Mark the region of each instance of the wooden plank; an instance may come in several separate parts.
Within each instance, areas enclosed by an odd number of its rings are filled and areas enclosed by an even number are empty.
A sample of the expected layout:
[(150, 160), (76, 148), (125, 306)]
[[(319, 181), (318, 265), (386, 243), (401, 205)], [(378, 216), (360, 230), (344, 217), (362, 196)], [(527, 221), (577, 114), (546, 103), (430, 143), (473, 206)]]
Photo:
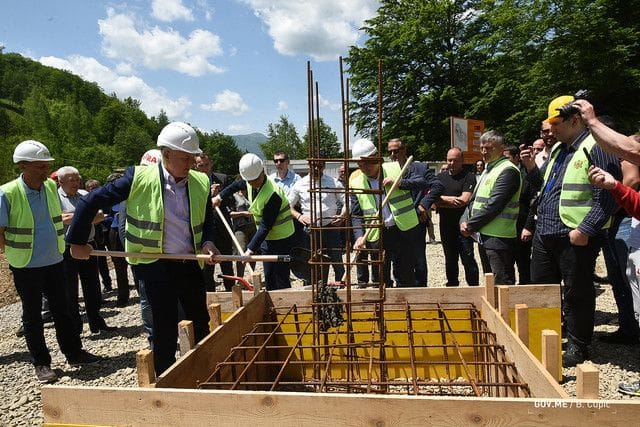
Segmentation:
[(243, 425), (284, 427), (329, 425), (340, 426), (508, 425), (537, 426), (567, 426), (571, 425), (608, 426), (627, 425), (640, 415), (640, 402), (633, 400), (604, 401), (564, 399), (484, 398), (389, 395), (286, 393), (239, 391), (235, 392), (210, 390), (144, 389), (92, 387), (42, 386), (44, 422), (48, 424), (75, 424), (153, 426), (161, 425), (184, 426), (234, 426)]
[(547, 329), (542, 331), (542, 363), (545, 368), (557, 381), (561, 381), (562, 378), (560, 344), (560, 337), (556, 331)]
[(599, 372), (598, 368), (591, 364), (584, 363), (576, 365), (576, 396), (581, 399), (598, 399), (599, 395)]
[(255, 273), (251, 274), (251, 278), (250, 278), (253, 288), (254, 295), (258, 293), (262, 290), (263, 286), (262, 277), (261, 273), (257, 272), (253, 272)]
[(153, 357), (153, 352), (148, 349), (144, 349), (136, 352), (136, 364), (138, 384), (139, 387), (153, 387), (156, 378), (155, 375), (155, 371)]
[(529, 347), (529, 325), (528, 306), (525, 304), (515, 304), (515, 331), (518, 336), (525, 346)]
[(182, 356), (195, 347), (195, 338), (194, 333), (193, 322), (189, 320), (181, 320), (178, 325), (178, 338), (180, 351), (180, 355)]
[(222, 324), (222, 315), (221, 304), (218, 303), (214, 304), (210, 304), (208, 307), (208, 311), (210, 319), (210, 330), (213, 331)]
[(497, 341), (505, 347), (509, 359), (514, 362), (519, 373), (525, 382), (527, 382), (534, 397), (543, 398), (567, 398), (568, 396), (552, 375), (546, 371), (544, 367), (521, 341), (515, 333), (504, 321), (501, 316), (489, 303), (485, 298), (483, 298), (481, 308), (482, 317), (485, 321), (489, 329), (496, 334)]
[(498, 300), (498, 305), (499, 311), (502, 317), (509, 326), (510, 324), (509, 307), (509, 296), (510, 286), (497, 286)]
[(496, 306), (495, 287), (495, 276), (491, 273), (485, 273), (485, 297), (488, 302), (494, 307)]
[(514, 309), (516, 304), (526, 304), (531, 308), (553, 308), (560, 307), (561, 302), (560, 295), (560, 284), (545, 284), (543, 285), (525, 285), (511, 286), (509, 293), (510, 307)]
[(243, 305), (243, 301), (242, 286), (238, 284), (235, 284), (232, 288), (232, 305), (234, 309), (234, 311), (242, 307)]
[(248, 332), (256, 323), (264, 320), (264, 313), (271, 305), (268, 293), (262, 292), (226, 320), (225, 327), (218, 328), (198, 343), (196, 347), (185, 355), (159, 376), (156, 382), (156, 387), (196, 388), (198, 382), (205, 381), (215, 368), (216, 364), (224, 360), (227, 356), (231, 347), (239, 343), (242, 336)]

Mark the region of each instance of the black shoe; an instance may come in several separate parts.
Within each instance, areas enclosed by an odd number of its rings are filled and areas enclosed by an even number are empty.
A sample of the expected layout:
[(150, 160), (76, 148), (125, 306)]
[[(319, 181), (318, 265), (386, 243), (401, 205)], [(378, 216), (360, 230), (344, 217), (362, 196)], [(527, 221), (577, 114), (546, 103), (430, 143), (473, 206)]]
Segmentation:
[(22, 324), (15, 333), (16, 337), (23, 337), (24, 335), (24, 327)]
[(601, 277), (594, 273), (593, 280), (596, 283), (602, 284), (606, 284), (610, 282), (608, 276)]
[(54, 320), (52, 315), (51, 312), (48, 311), (44, 313), (43, 312), (42, 317), (43, 323), (52, 323)]
[(97, 362), (103, 360), (103, 358), (88, 352), (85, 350), (81, 350), (79, 354), (75, 356), (67, 358), (69, 365), (74, 365), (89, 364)]
[(116, 306), (120, 308), (126, 307), (128, 305), (128, 301), (122, 301), (118, 300), (116, 303)]
[(459, 285), (459, 283), (445, 283), (445, 287), (458, 287)]
[(44, 384), (49, 384), (57, 381), (58, 378), (54, 371), (52, 371), (50, 367), (45, 365), (39, 365), (35, 367), (35, 372), (39, 383)]
[(615, 331), (615, 332), (600, 336), (599, 339), (601, 342), (609, 344), (630, 345), (640, 345), (640, 338), (636, 335), (632, 335), (626, 334), (619, 329)]
[(565, 350), (562, 356), (563, 367), (571, 367), (584, 362), (589, 357), (588, 352), (586, 346), (581, 346), (573, 342), (569, 341)]

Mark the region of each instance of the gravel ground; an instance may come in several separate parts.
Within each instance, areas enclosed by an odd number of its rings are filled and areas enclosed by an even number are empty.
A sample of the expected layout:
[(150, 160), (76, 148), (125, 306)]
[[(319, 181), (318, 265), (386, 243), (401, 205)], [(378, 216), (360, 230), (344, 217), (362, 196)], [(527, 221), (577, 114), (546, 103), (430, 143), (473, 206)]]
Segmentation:
[[(105, 385), (123, 387), (136, 387), (135, 355), (138, 350), (146, 348), (147, 342), (141, 326), (137, 294), (134, 289), (132, 303), (123, 309), (115, 306), (115, 292), (105, 294), (105, 304), (102, 313), (108, 324), (118, 328), (114, 331), (91, 334), (86, 325), (83, 337), (84, 347), (91, 352), (106, 357), (104, 361), (82, 367), (71, 367), (65, 363), (64, 356), (59, 352), (52, 324), (47, 324), (45, 328), (46, 339), (53, 358), (52, 367), (60, 378), (57, 384), (72, 385)], [(0, 258), (0, 306), (5, 305), (0, 312), (0, 425), (25, 426), (42, 424), (42, 407), (40, 397), (40, 386), (36, 380), (24, 339), (16, 337), (15, 333), (20, 323), (21, 309), (16, 299), (9, 273), (4, 258)], [(637, 347), (605, 345), (598, 340), (598, 335), (616, 330), (617, 317), (610, 285), (598, 285), (596, 321), (596, 332), (591, 352), (591, 362), (600, 369), (600, 397), (608, 399), (623, 399), (630, 398), (617, 392), (618, 382), (640, 380), (640, 359)], [(440, 244), (429, 244), (427, 248), (430, 286), (443, 286), (445, 282), (444, 259)], [(564, 369), (565, 380), (563, 385), (568, 394), (575, 395), (575, 368)], [(597, 273), (604, 276), (603, 264), (599, 258)]]

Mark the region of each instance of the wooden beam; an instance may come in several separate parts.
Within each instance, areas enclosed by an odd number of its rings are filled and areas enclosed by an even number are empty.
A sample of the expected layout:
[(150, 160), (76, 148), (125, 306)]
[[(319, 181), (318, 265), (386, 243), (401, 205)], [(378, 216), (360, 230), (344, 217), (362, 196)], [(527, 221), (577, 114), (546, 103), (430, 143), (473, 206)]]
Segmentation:
[(560, 339), (558, 333), (553, 330), (546, 329), (542, 331), (542, 364), (547, 372), (549, 372), (557, 381), (561, 381), (562, 377), (561, 364), (561, 357), (559, 352), (560, 344)]
[(286, 427), (290, 426), (347, 425), (392, 426), (458, 425), (551, 425), (556, 426), (579, 425), (595, 426), (606, 425), (627, 425), (640, 414), (640, 402), (635, 400), (615, 400), (603, 401), (563, 399), (487, 398), (358, 394), (328, 394), (244, 391), (235, 392), (207, 390), (148, 389), (94, 387), (42, 386), (44, 422), (48, 424), (73, 424), (155, 426), (159, 425), (198, 426), (210, 425), (223, 426), (251, 425)]
[(267, 293), (263, 292), (252, 299), (243, 307), (232, 314), (226, 321), (224, 327), (218, 328), (198, 343), (194, 350), (189, 352), (170, 367), (157, 378), (156, 387), (192, 388), (196, 388), (198, 383), (205, 381), (214, 370), (217, 363), (221, 362), (228, 356), (230, 348), (240, 342), (242, 336), (251, 330), (256, 323), (264, 320), (265, 313), (272, 305)]
[(178, 325), (178, 338), (180, 351), (180, 355), (182, 356), (195, 347), (195, 338), (194, 333), (193, 322), (189, 320), (181, 320)]
[(515, 331), (518, 336), (525, 346), (529, 347), (529, 325), (528, 306), (525, 304), (515, 304)]
[(598, 399), (599, 395), (599, 372), (598, 368), (591, 364), (584, 363), (576, 365), (576, 396), (580, 399)]
[(232, 304), (235, 311), (243, 306), (243, 301), (242, 286), (238, 284), (235, 284), (232, 288)]
[(494, 307), (496, 306), (495, 287), (495, 276), (491, 273), (487, 273), (483, 276), (485, 276), (485, 297), (488, 302)]
[(510, 310), (509, 301), (509, 292), (510, 286), (497, 286), (498, 298), (498, 305), (500, 313), (503, 319), (507, 325), (510, 325), (510, 315), (509, 308)]
[(567, 394), (552, 375), (546, 371), (544, 367), (521, 341), (515, 333), (506, 323), (498, 312), (489, 303), (485, 298), (482, 298), (481, 313), (489, 329), (496, 334), (496, 338), (499, 343), (505, 346), (508, 357), (514, 362), (519, 374), (529, 386), (533, 396), (539, 398), (568, 398)]
[(560, 284), (546, 284), (544, 285), (525, 285), (511, 286), (509, 291), (510, 307), (514, 309), (516, 304), (526, 304), (531, 308), (559, 308), (561, 304), (560, 293)]
[(250, 279), (253, 286), (254, 295), (258, 293), (262, 290), (263, 286), (262, 277), (261, 273), (257, 272), (252, 273)]
[(221, 304), (218, 303), (214, 304), (210, 304), (208, 307), (208, 311), (210, 319), (211, 325), (211, 331), (213, 331), (221, 325), (222, 325), (222, 315)]
[(148, 349), (144, 349), (136, 352), (136, 364), (138, 384), (139, 387), (153, 387), (156, 378), (155, 375), (155, 371), (153, 357), (153, 352)]

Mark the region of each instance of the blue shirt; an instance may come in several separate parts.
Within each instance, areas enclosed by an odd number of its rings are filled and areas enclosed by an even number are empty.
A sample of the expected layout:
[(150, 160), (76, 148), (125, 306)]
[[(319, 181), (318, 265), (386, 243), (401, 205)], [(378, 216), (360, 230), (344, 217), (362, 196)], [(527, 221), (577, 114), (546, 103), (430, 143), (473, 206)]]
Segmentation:
[(269, 175), (284, 191), (287, 197), (293, 185), (302, 177), (291, 170), (288, 170), (286, 175), (282, 180), (279, 176), (277, 171)]
[[(21, 175), (19, 179), (25, 190), (28, 202), (31, 208), (34, 221), (34, 235), (33, 250), (31, 260), (24, 268), (34, 268), (47, 266), (59, 263), (63, 258), (62, 254), (58, 251), (57, 236), (49, 211), (47, 201), (46, 192), (43, 185), (37, 190), (30, 189), (24, 182)], [(5, 227), (9, 226), (9, 218), (10, 206), (8, 200), (0, 189), (0, 227)]]

